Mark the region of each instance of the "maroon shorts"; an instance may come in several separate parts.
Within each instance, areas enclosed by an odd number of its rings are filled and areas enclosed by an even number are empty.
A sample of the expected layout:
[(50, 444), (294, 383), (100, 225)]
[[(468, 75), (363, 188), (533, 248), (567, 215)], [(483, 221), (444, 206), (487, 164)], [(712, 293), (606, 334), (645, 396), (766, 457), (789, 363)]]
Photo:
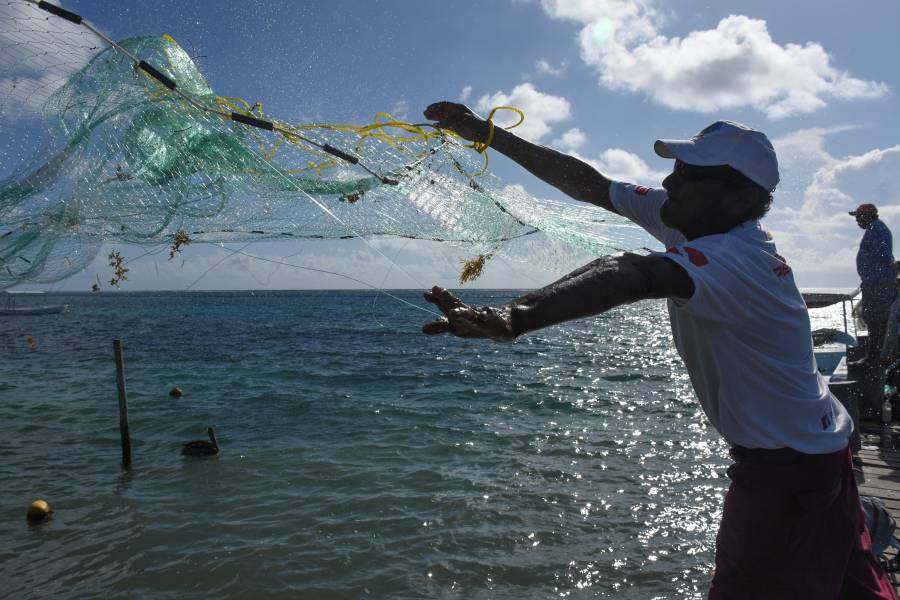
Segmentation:
[(737, 462), (727, 469), (731, 484), (724, 501), (724, 510), (716, 545), (716, 567), (708, 598), (715, 600), (749, 599), (848, 600), (897, 600), (893, 588), (871, 551), (871, 544), (851, 467), (849, 449), (829, 454), (800, 456), (785, 461), (781, 455), (771, 462), (761, 460), (751, 452), (744, 456), (736, 455)]

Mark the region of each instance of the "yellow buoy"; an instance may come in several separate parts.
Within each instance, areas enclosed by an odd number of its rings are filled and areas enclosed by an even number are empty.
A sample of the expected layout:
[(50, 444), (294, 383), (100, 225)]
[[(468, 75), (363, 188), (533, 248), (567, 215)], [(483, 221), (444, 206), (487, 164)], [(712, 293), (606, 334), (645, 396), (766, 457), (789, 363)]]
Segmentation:
[(47, 519), (51, 516), (53, 512), (49, 504), (44, 500), (39, 499), (35, 501), (30, 505), (27, 514), (28, 521), (37, 522)]

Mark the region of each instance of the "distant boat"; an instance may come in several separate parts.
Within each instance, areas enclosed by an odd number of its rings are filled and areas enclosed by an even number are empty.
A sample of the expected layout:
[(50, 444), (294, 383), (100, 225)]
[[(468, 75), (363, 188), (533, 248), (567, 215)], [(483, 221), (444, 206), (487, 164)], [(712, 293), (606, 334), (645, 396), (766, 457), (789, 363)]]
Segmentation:
[(859, 288), (829, 288), (811, 289), (801, 289), (802, 297), (808, 309), (819, 309), (841, 303), (843, 311), (843, 331), (829, 328), (813, 331), (814, 354), (819, 372), (831, 381), (836, 381), (846, 379), (846, 358), (847, 348), (858, 345), (856, 338), (848, 333), (848, 322), (847, 303), (850, 303), (852, 316), (854, 306), (854, 302), (859, 292)]
[(1, 291), (0, 298), (6, 297), (6, 302), (0, 302), (0, 316), (16, 316), (39, 315), (56, 314), (65, 311), (69, 305), (61, 304), (37, 305), (27, 306), (16, 306), (16, 297), (42, 295), (44, 292), (36, 291)]

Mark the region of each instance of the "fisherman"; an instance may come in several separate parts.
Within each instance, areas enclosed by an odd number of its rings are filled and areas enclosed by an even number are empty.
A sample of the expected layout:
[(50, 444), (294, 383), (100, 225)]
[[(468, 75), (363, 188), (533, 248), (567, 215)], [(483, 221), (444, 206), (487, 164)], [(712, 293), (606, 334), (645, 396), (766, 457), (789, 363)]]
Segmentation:
[(891, 304), (896, 296), (892, 234), (886, 225), (878, 217), (877, 206), (866, 202), (848, 214), (854, 216), (859, 227), (865, 231), (856, 258), (858, 274), (861, 280), (862, 302), (862, 317), (868, 332), (866, 357), (858, 363), (872, 364), (877, 362), (883, 342), (885, 330)]
[(709, 598), (817, 598), (896, 599), (893, 589), (873, 555), (851, 467), (848, 440), (853, 423), (817, 372), (814, 360), (808, 314), (787, 262), (777, 252), (772, 238), (758, 221), (768, 211), (779, 176), (775, 152), (766, 135), (734, 122), (717, 121), (689, 140), (658, 140), (655, 153), (676, 163), (659, 190), (609, 180), (585, 162), (494, 128), (462, 104), (440, 102), (427, 107), (425, 117), (468, 140), (486, 142), (547, 183), (574, 198), (629, 218), (660, 241), (667, 250), (644, 255), (624, 253), (595, 260), (545, 287), (526, 294), (499, 307), (473, 308), (438, 286), (425, 294), (446, 316), (422, 327), (426, 334), (451, 333), (461, 337), (510, 341), (528, 332), (573, 319), (599, 314), (620, 305), (651, 298), (667, 298), (675, 345), (686, 366), (699, 401), (711, 423), (730, 445), (734, 462), (727, 471), (731, 481), (716, 542), (716, 567)]

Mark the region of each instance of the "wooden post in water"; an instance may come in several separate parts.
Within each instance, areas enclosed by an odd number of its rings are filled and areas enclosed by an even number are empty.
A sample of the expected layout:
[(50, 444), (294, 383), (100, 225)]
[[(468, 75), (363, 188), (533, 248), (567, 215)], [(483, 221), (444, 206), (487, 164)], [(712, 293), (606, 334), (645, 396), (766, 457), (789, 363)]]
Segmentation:
[(122, 452), (122, 463), (124, 467), (130, 468), (131, 464), (131, 446), (129, 430), (127, 401), (125, 381), (123, 352), (121, 340), (115, 339), (113, 343), (116, 364), (119, 405), (119, 418)]

